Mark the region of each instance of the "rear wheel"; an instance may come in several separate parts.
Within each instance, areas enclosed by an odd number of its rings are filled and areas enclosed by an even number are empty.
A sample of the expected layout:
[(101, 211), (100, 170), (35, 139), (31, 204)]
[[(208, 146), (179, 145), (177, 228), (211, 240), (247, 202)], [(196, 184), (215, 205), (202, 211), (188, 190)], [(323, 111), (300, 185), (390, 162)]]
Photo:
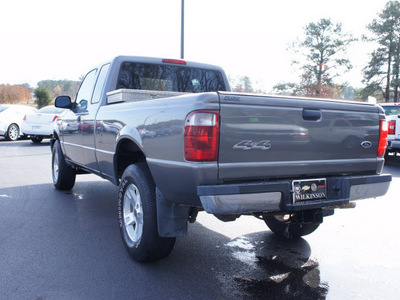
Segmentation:
[(43, 137), (39, 136), (35, 136), (31, 138), (31, 141), (36, 144), (42, 143), (41, 142), (43, 139)]
[(120, 185), (118, 206), (120, 230), (123, 242), (129, 254), (135, 261), (142, 262), (156, 261), (167, 257), (171, 252), (175, 243), (175, 238), (164, 238), (159, 236), (158, 232), (156, 206), (155, 185), (147, 165), (143, 163), (137, 163), (129, 166), (125, 171), (122, 177)]
[(287, 214), (282, 214), (280, 215), (264, 215), (263, 217), (264, 221), (271, 231), (280, 236), (287, 238), (295, 238), (307, 235), (315, 231), (319, 227), (320, 223), (302, 223), (297, 221), (294, 213), (293, 215)]
[(12, 141), (16, 141), (18, 139), (19, 135), (19, 126), (16, 124), (11, 124), (8, 128), (5, 136), (7, 140)]
[(71, 189), (74, 185), (76, 177), (76, 173), (74, 169), (69, 166), (66, 162), (63, 154), (61, 148), (59, 140), (55, 141), (52, 151), (52, 173), (53, 183), (57, 190), (67, 190)]

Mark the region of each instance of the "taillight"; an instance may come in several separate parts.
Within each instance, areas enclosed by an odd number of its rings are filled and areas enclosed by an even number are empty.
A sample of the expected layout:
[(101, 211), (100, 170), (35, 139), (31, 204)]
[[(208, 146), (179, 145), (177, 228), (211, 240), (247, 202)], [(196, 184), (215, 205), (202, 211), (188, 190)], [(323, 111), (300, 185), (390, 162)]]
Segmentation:
[(389, 120), (388, 127), (388, 134), (395, 135), (396, 120), (391, 120), (390, 122)]
[(24, 115), (23, 121), (26, 121), (26, 115)]
[(380, 123), (380, 129), (379, 140), (377, 156), (379, 157), (383, 157), (385, 154), (387, 144), (388, 130), (388, 124), (386, 120), (382, 120), (381, 118)]
[(219, 142), (219, 111), (194, 111), (188, 115), (185, 121), (184, 138), (184, 155), (186, 160), (191, 161), (217, 161)]
[(58, 118), (57, 114), (53, 119), (52, 123), (53, 122), (55, 122)]

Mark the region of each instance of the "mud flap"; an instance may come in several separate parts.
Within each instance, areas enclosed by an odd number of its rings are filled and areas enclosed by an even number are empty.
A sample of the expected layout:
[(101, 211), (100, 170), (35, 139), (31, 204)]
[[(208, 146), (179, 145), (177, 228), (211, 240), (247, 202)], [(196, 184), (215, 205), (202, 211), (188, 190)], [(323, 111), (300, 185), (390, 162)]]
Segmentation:
[(191, 207), (179, 205), (167, 201), (164, 197), (161, 191), (156, 187), (157, 218), (157, 220), (159, 237), (178, 237), (185, 236), (187, 233), (190, 208)]

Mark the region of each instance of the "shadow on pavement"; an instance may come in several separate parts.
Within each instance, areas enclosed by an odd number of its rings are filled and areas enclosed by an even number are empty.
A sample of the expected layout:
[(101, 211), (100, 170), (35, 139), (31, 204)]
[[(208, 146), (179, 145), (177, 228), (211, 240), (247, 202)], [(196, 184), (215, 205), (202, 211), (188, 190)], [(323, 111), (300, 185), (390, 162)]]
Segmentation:
[(14, 147), (17, 145), (21, 147), (39, 147), (44, 146), (49, 147), (50, 143), (50, 139), (45, 139), (40, 143), (34, 143), (32, 142), (28, 139), (20, 139), (16, 141), (7, 141), (7, 140), (3, 138), (2, 140), (0, 137), (0, 142), (2, 147)]

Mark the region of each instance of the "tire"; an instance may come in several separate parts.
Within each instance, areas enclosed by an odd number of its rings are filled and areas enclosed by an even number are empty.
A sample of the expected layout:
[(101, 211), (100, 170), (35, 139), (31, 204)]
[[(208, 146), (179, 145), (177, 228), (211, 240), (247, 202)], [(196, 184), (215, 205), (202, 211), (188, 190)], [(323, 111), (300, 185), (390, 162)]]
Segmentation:
[(160, 260), (168, 256), (171, 252), (175, 243), (175, 238), (166, 238), (160, 237), (158, 233), (155, 189), (155, 185), (149, 170), (145, 163), (139, 163), (128, 166), (122, 177), (119, 190), (118, 209), (120, 231), (124, 245), (131, 258), (138, 262), (147, 262)]
[(320, 223), (303, 223), (301, 224), (295, 221), (290, 222), (290, 219), (286, 219), (288, 215), (264, 215), (263, 217), (264, 221), (271, 231), (280, 236), (287, 238), (296, 238), (310, 234), (316, 230), (319, 227)]
[(19, 126), (17, 124), (13, 123), (8, 128), (5, 137), (8, 141), (16, 141), (18, 139), (19, 135)]
[(31, 138), (31, 140), (34, 144), (38, 144), (42, 142), (41, 141), (43, 140), (43, 137), (39, 136), (35, 136)]
[(56, 140), (53, 146), (52, 151), (52, 173), (53, 183), (56, 189), (61, 190), (70, 190), (74, 186), (76, 177), (76, 173), (74, 169), (69, 166), (66, 162), (63, 154), (61, 148), (59, 140)]

